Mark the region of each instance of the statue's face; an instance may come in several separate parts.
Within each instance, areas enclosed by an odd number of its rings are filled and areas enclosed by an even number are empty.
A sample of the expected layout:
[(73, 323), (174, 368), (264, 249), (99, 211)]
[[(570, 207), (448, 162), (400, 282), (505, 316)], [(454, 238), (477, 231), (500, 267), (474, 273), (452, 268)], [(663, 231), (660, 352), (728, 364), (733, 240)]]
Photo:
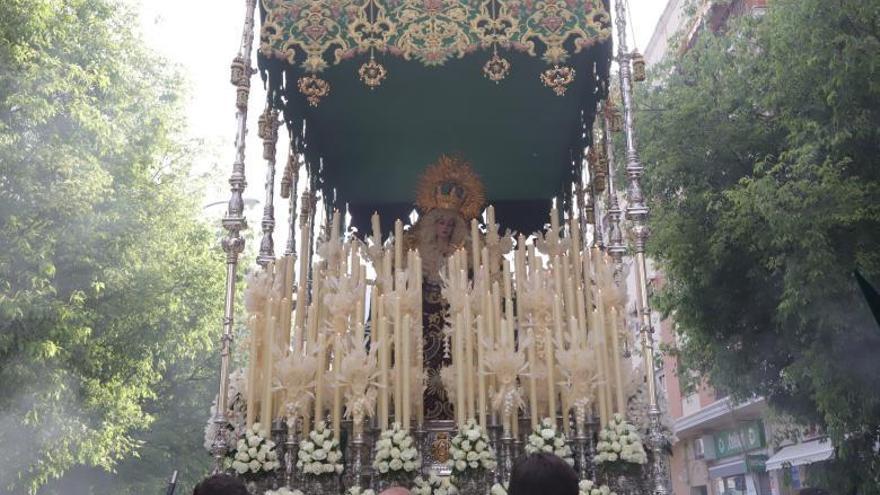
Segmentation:
[(450, 216), (441, 215), (436, 218), (435, 225), (435, 231), (437, 240), (450, 241), (455, 227), (455, 220)]

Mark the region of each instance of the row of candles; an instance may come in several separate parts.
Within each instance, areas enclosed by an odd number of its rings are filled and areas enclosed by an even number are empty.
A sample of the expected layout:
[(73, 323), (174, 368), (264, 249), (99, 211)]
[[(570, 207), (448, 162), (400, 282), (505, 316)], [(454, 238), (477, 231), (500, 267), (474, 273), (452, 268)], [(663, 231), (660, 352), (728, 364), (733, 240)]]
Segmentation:
[[(626, 402), (623, 374), (629, 365), (622, 360), (620, 297), (615, 294), (611, 264), (599, 250), (582, 248), (578, 221), (571, 221), (564, 239), (555, 208), (551, 213), (550, 230), (526, 240), (521, 234), (512, 253), (505, 253), (491, 205), (487, 210), (485, 234), (473, 219), (469, 244), (449, 257), (443, 270), (443, 293), (450, 306), (447, 319), (455, 383), (448, 386), (458, 426), (473, 418), (485, 426), (493, 416), (516, 434), (524, 404), (534, 428), (541, 417), (563, 417), (564, 428), (569, 429), (571, 414), (577, 423), (594, 409), (604, 425), (614, 412), (625, 412)], [(280, 416), (301, 420), (306, 432), (311, 422), (328, 419), (338, 438), (343, 414), (360, 392), (376, 395), (375, 406), (365, 413), (375, 417), (378, 427), (386, 430), (392, 418), (406, 428), (424, 423), (424, 363), (422, 349), (422, 263), (418, 251), (405, 251), (403, 223), (398, 219), (392, 239), (383, 244), (378, 216), (374, 214), (371, 247), (340, 233), (340, 213), (333, 214), (329, 235), (312, 264), (307, 223), (300, 226), (301, 250), (296, 295), (292, 294), (295, 258), (286, 256), (266, 266), (262, 283), (247, 287), (259, 304), (251, 304), (249, 352), (246, 393), (248, 426), (258, 419), (265, 425)], [(290, 410), (288, 401), (302, 401), (301, 391), (286, 390), (283, 378), (278, 376), (278, 363), (286, 358), (298, 363), (316, 361), (307, 388), (311, 407)], [(373, 349), (363, 367), (367, 388), (347, 391), (336, 375), (344, 359), (357, 345)], [(511, 372), (493, 368), (491, 356), (523, 361), (524, 366)], [(589, 362), (577, 370), (566, 369), (559, 356), (573, 351)], [(522, 389), (528, 392), (511, 404), (498, 394)], [(311, 264), (311, 298), (306, 292)], [(363, 428), (359, 418), (355, 417), (355, 430)], [(367, 280), (367, 266), (376, 276)]]

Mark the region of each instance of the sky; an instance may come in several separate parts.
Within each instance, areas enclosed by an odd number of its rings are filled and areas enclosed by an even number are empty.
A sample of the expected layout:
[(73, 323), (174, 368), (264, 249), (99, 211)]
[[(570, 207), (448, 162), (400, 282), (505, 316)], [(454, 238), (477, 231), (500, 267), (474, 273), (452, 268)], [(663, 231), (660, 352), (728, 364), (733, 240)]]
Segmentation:
[[(158, 51), (170, 62), (179, 66), (189, 83), (189, 97), (186, 109), (190, 137), (204, 141), (210, 150), (203, 163), (195, 164), (201, 173), (207, 173), (218, 178), (206, 192), (205, 205), (226, 201), (229, 197), (227, 181), (234, 156), (235, 123), (234, 88), (229, 82), (229, 64), (239, 50), (245, 9), (245, 0), (141, 0), (141, 26), (146, 44)], [(265, 96), (259, 76), (253, 76), (248, 123), (249, 134), (246, 143), (247, 188), (245, 197), (262, 202), (264, 197), (265, 169), (261, 154), (262, 147), (256, 134), (257, 122)], [(632, 30), (628, 30), (629, 44), (633, 49), (633, 32), (636, 45), (643, 53), (652, 33), (667, 0), (628, 0)], [(287, 145), (284, 132), (279, 132), (278, 170), (283, 168)], [(258, 230), (262, 208), (253, 208), (248, 213), (250, 228)], [(220, 218), (226, 209), (222, 204), (206, 208), (205, 213)], [(276, 219), (282, 226), (287, 217), (286, 209), (276, 203)], [(286, 234), (275, 236), (276, 250), (280, 251), (286, 238)]]

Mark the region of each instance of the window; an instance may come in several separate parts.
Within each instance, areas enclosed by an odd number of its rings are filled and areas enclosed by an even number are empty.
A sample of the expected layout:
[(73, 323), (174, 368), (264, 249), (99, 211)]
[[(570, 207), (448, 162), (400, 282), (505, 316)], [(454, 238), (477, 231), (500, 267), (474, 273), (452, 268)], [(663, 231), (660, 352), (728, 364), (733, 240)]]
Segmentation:
[(693, 440), (693, 445), (692, 446), (695, 460), (699, 460), (704, 458), (705, 454), (704, 449), (703, 438), (701, 437)]

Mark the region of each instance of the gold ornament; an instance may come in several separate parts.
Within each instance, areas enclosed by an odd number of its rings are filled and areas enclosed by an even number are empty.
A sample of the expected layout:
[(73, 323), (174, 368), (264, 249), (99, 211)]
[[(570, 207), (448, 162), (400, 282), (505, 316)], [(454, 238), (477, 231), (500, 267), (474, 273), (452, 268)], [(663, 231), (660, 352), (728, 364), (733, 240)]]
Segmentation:
[(544, 85), (553, 90), (557, 96), (564, 96), (568, 86), (574, 81), (576, 72), (574, 68), (565, 66), (561, 67), (557, 65), (551, 69), (547, 69), (541, 74), (540, 78)]
[(447, 432), (438, 432), (435, 437), (435, 439), (432, 443), (431, 448), (431, 454), (434, 460), (440, 463), (444, 463), (449, 460), (449, 452), (451, 445)]
[(310, 105), (316, 107), (320, 103), (321, 99), (329, 94), (330, 90), (330, 84), (326, 81), (314, 75), (308, 75), (299, 78), (297, 85), (300, 92), (305, 95)]
[(360, 80), (372, 90), (380, 85), (387, 76), (387, 71), (384, 66), (377, 62), (371, 57), (369, 61), (363, 64), (359, 69)]
[(441, 155), (438, 160), (424, 171), (418, 183), (416, 193), (416, 205), (425, 213), (435, 209), (445, 209), (459, 212), (466, 221), (477, 217), (481, 211), (485, 202), (485, 194), (484, 187), (479, 177), (471, 167), (463, 158), (446, 155)]
[(499, 56), (496, 51), (483, 67), (483, 72), (486, 77), (497, 84), (502, 80), (506, 78), (510, 70), (511, 65), (509, 61), (504, 58)]

